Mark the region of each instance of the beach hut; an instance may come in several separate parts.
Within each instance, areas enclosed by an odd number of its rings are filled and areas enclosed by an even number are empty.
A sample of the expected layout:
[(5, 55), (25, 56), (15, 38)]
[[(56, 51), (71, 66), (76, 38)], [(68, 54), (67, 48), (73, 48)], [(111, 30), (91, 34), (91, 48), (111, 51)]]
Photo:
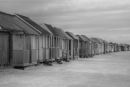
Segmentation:
[(125, 51), (125, 45), (124, 44), (120, 44), (119, 47), (120, 51)]
[(130, 51), (130, 45), (128, 43), (128, 51)]
[(105, 42), (106, 44), (105, 40), (104, 40), (100, 38), (97, 39), (101, 42), (100, 43), (101, 48), (100, 46), (101, 51), (100, 54), (104, 54), (105, 52), (104, 48), (105, 50)]
[(107, 53), (107, 44), (108, 46), (107, 42), (100, 38), (91, 38), (91, 39), (95, 44), (95, 48), (94, 46), (95, 52), (95, 54), (100, 55), (98, 54), (103, 54)]
[(111, 53), (114, 52), (115, 48), (115, 43), (111, 42), (109, 43), (110, 45), (110, 51)]
[(56, 62), (62, 64), (61, 60), (62, 58), (61, 44), (61, 40), (62, 40), (59, 34), (57, 34), (57, 33), (53, 26), (49, 24), (45, 24), (45, 25), (48, 29), (53, 35), (53, 37), (51, 39), (52, 42), (51, 47), (51, 52), (50, 56), (55, 59)]
[(74, 59), (73, 54), (73, 38), (69, 35), (67, 34), (69, 33), (65, 32), (67, 36), (68, 37), (69, 37), (68, 42), (68, 46), (69, 58), (70, 60)]
[(76, 35), (79, 39), (79, 54), (80, 58), (86, 58), (87, 57), (86, 50), (86, 38), (84, 38), (84, 37), (80, 35)]
[(117, 52), (117, 48), (118, 44), (117, 43), (113, 43), (113, 48), (114, 46), (113, 52)]
[(125, 44), (126, 51), (129, 51), (129, 45), (127, 44)]
[(13, 15), (2, 12), (0, 12), (0, 67), (2, 67), (12, 65), (12, 33), (17, 33), (18, 34), (23, 33), (23, 31), (13, 23)]
[(128, 51), (130, 51), (130, 45), (128, 45)]
[(91, 46), (92, 48), (91, 44), (91, 40), (85, 35), (80, 35), (86, 39), (86, 50), (85, 48), (86, 52), (86, 57), (91, 57), (92, 55), (92, 51), (90, 50), (92, 50)]
[(69, 38), (68, 36), (62, 29), (55, 27), (49, 24), (45, 24), (48, 28), (53, 34), (55, 39), (54, 38), (54, 43), (57, 43), (53, 46), (54, 50), (53, 52), (54, 54), (58, 54), (59, 55), (54, 55), (55, 59), (58, 63), (61, 63), (62, 60), (68, 61), (70, 57), (69, 56), (69, 40), (71, 40), (70, 36)]
[(90, 38), (88, 39), (90, 39), (91, 51), (91, 56), (92, 58), (95, 54), (95, 48), (96, 42)]
[(120, 44), (120, 47), (121, 51), (128, 51), (128, 44)]
[(109, 53), (109, 42), (105, 41), (104, 44), (104, 54)]
[[(3, 39), (4, 42), (1, 41), (1, 45), (3, 44), (7, 45), (5, 46), (3, 45), (4, 48), (1, 49), (2, 52), (3, 49), (3, 54), (1, 51), (1, 57), (2, 55), (1, 59), (2, 58), (1, 62), (4, 63), (5, 66), (7, 62), (10, 66), (17, 67), (23, 67), (28, 66), (33, 64), (37, 64), (37, 60), (36, 62), (34, 58), (33, 60), (30, 55), (31, 54), (30, 45), (31, 47), (30, 42), (30, 35), (38, 35), (39, 33), (35, 31), (34, 31), (29, 27), (25, 24), (19, 20), (18, 21), (15, 15), (13, 15), (1, 12), (0, 15), (0, 21), (2, 22), (0, 22), (2, 33), (4, 30), (5, 34), (4, 36), (1, 34), (3, 38)], [(3, 61), (3, 59), (5, 60), (7, 61)], [(4, 40), (4, 38), (5, 38), (7, 39)], [(5, 53), (6, 55), (6, 56), (4, 55)]]
[(72, 44), (73, 52), (72, 50), (73, 54), (72, 52), (73, 55), (74, 60), (75, 59), (79, 58), (79, 38), (77, 36), (70, 32), (66, 32), (73, 40), (73, 46)]
[(30, 47), (31, 51), (31, 55), (32, 59), (37, 59), (36, 61), (39, 63), (51, 64), (53, 60), (54, 59), (50, 56), (51, 50), (50, 51), (51, 46), (52, 40), (51, 41), (52, 34), (53, 33), (49, 32), (46, 26), (41, 26), (34, 21), (28, 17), (22, 15), (16, 14), (17, 19), (18, 18), (29, 26), (33, 28), (31, 29), (37, 31), (41, 34), (37, 35), (39, 36), (31, 35), (30, 39), (31, 45), (31, 49)]
[[(32, 26), (28, 25), (25, 21), (21, 20), (23, 19), (21, 18), (17, 15), (14, 15), (14, 20), (16, 25), (18, 26), (24, 31), (24, 35), (19, 35), (21, 36), (17, 35), (13, 35), (13, 39), (12, 39), (14, 44), (13, 47), (13, 66), (15, 67), (19, 67), (17, 68), (22, 67), (23, 67), (23, 68), (30, 65), (36, 65), (38, 61), (38, 43), (39, 39), (38, 41), (38, 36), (40, 33), (40, 32), (35, 30)], [(22, 43), (22, 42), (25, 44), (21, 45), (21, 49), (19, 45), (21, 43)], [(17, 42), (18, 44), (16, 44)], [(24, 51), (21, 51), (22, 50)]]
[(101, 54), (100, 53), (100, 49), (101, 51), (100, 47), (101, 47), (99, 40), (96, 38), (91, 38), (91, 41), (92, 39), (95, 44), (94, 47), (94, 51), (96, 52), (93, 52), (97, 55)]

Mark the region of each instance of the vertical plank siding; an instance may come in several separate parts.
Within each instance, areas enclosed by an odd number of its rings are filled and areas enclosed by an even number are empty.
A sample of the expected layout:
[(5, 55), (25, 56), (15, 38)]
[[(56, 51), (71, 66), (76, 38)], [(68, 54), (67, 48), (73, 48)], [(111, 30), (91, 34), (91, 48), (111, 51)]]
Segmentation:
[(7, 66), (10, 64), (9, 61), (9, 34), (7, 33), (1, 33), (0, 31), (0, 67)]
[[(30, 44), (31, 45), (30, 50), (30, 63), (35, 64), (37, 64), (38, 60), (38, 57), (39, 57), (39, 59), (42, 55), (42, 52), (41, 54), (42, 50), (40, 49), (38, 49), (38, 47), (41, 48), (42, 43), (41, 45), (42, 38), (38, 38), (37, 36), (33, 35), (31, 35), (30, 38), (31, 39)], [(39, 56), (38, 55), (38, 51), (39, 52)], [(40, 42), (38, 42), (38, 41), (39, 41)], [(39, 43), (39, 46), (38, 44)]]
[(14, 34), (12, 38), (13, 42), (12, 40), (13, 49), (12, 47), (13, 55), (13, 64), (11, 65), (16, 66), (24, 66), (29, 65), (30, 60), (29, 56), (30, 58), (29, 53), (30, 55), (29, 48), (29, 43), (25, 41), (29, 41), (27, 40), (30, 39), (25, 37), (27, 36), (23, 35)]
[(50, 59), (51, 58), (51, 54), (50, 50), (51, 52), (50, 47), (50, 37), (48, 36), (47, 35), (45, 39), (46, 41), (46, 46), (45, 44), (46, 48), (46, 60)]

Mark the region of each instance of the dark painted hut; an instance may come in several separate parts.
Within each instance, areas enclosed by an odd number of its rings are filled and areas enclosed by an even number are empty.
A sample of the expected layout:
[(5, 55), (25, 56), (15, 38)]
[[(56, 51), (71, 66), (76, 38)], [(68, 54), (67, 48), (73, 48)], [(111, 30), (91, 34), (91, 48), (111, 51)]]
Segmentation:
[(86, 38), (82, 37), (84, 36), (78, 35), (77, 36), (79, 39), (79, 54), (80, 58), (86, 58), (87, 57), (86, 50)]
[(74, 59), (73, 56), (73, 39), (69, 34), (68, 36), (67, 32), (65, 32), (67, 37), (69, 37), (68, 41), (68, 45), (69, 57), (70, 60)]
[(84, 53), (86, 53), (86, 57), (91, 57), (92, 55), (92, 54), (91, 41), (87, 36), (83, 35), (80, 35), (86, 39), (86, 47), (85, 45), (86, 49), (85, 48), (86, 52)]
[(79, 58), (79, 38), (77, 36), (70, 32), (66, 32), (73, 40), (73, 47), (72, 45), (73, 51), (72, 50), (73, 54), (72, 52), (73, 55), (74, 60), (75, 59)]

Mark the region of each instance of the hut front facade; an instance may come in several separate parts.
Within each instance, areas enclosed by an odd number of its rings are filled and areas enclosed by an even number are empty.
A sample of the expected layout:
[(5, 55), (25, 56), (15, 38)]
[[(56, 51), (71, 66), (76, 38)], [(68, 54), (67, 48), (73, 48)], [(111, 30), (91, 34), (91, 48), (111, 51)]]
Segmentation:
[(79, 39), (79, 57), (82, 58), (86, 58), (87, 57), (86, 50), (87, 46), (86, 43), (86, 39), (82, 36), (81, 35), (77, 35), (77, 36)]
[(91, 57), (92, 55), (92, 54), (91, 51), (92, 53), (91, 49), (92, 51), (91, 45), (91, 41), (87, 36), (83, 35), (81, 36), (86, 39), (86, 57)]
[(98, 38), (91, 38), (91, 39), (94, 43), (94, 53), (95, 55), (99, 55), (100, 53), (101, 47), (100, 49), (101, 46), (98, 40), (96, 39)]
[(66, 32), (72, 39), (73, 40), (72, 44), (73, 42), (72, 47), (73, 51), (72, 49), (73, 54), (72, 52), (73, 58), (74, 59), (80, 58), (79, 57), (79, 38), (77, 36), (70, 32)]

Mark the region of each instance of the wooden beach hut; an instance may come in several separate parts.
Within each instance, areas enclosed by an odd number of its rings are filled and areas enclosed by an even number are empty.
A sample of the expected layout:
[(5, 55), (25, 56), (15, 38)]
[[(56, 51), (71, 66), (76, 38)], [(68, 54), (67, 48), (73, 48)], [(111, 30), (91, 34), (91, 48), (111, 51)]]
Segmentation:
[(34, 58), (38, 60), (35, 60), (39, 63), (42, 63), (51, 64), (54, 59), (50, 56), (51, 52), (51, 48), (50, 50), (51, 46), (52, 40), (51, 41), (52, 33), (48, 31), (47, 27), (43, 25), (44, 26), (41, 26), (34, 21), (28, 17), (22, 15), (16, 14), (17, 19), (18, 18), (29, 26), (33, 28), (31, 29), (37, 31), (40, 33), (38, 36), (31, 35), (30, 39), (31, 45), (31, 49), (30, 47), (31, 51), (31, 56), (33, 60)]
[(87, 57), (86, 52), (86, 40), (83, 36), (79, 35), (75, 35), (79, 38), (79, 54), (80, 58), (86, 58)]
[[(96, 55), (103, 54), (104, 53), (106, 49), (105, 48), (105, 41), (99, 38), (91, 38), (91, 39), (95, 44), (95, 48), (94, 46), (95, 52)], [(106, 47), (107, 49), (107, 46)]]
[(73, 46), (72, 44), (73, 52), (72, 50), (73, 54), (72, 52), (73, 56), (73, 59), (75, 59), (79, 58), (79, 38), (77, 36), (70, 32), (66, 32), (73, 40)]
[[(70, 57), (69, 56), (69, 40), (71, 40), (70, 36), (69, 38), (68, 36), (62, 29), (55, 27), (49, 24), (45, 24), (48, 28), (53, 34), (55, 39), (54, 40), (55, 45), (53, 47), (54, 51), (53, 51), (55, 59), (58, 63), (61, 63), (62, 60), (68, 61)], [(58, 51), (55, 51), (56, 50)], [(55, 55), (56, 54), (58, 55)]]
[(82, 35), (82, 38), (83, 36), (86, 40), (86, 56), (88, 57), (92, 57), (92, 43), (90, 39), (85, 35)]
[(13, 17), (13, 15), (2, 12), (0, 12), (0, 67), (9, 66), (13, 65), (12, 64), (12, 56), (13, 52), (12, 54), (13, 49), (12, 48), (13, 44), (12, 41), (12, 37), (13, 33), (15, 33), (19, 34), (24, 32), (12, 22), (14, 22)]
[[(0, 15), (0, 22), (1, 20), (0, 24), (2, 28), (1, 29), (2, 31), (3, 29), (6, 34), (7, 35), (3, 37), (6, 37), (6, 40), (4, 40), (4, 44), (7, 45), (2, 47), (6, 48), (4, 47), (8, 48), (5, 50), (2, 48), (3, 51), (7, 51), (3, 53), (6, 53), (6, 57), (2, 55), (4, 54), (1, 52), (2, 53), (1, 56), (2, 56), (1, 58), (6, 60), (10, 66), (17, 67), (23, 67), (28, 66), (33, 64), (37, 64), (37, 62), (35, 58), (31, 58), (30, 53), (31, 55), (31, 50), (29, 49), (31, 45), (30, 44), (30, 35), (38, 35), (39, 33), (35, 31), (34, 31), (28, 26), (19, 20), (17, 18), (15, 15), (13, 15), (1, 12)], [(6, 61), (3, 62), (3, 59), (2, 62), (3, 63), (6, 65), (4, 62)]]
[(112, 42), (108, 43), (110, 44), (110, 52), (113, 53), (114, 52), (115, 44)]
[(68, 46), (69, 58), (70, 60), (74, 59), (73, 56), (73, 39), (70, 35), (69, 36), (67, 32), (65, 32), (66, 36), (69, 38), (68, 41)]
[(91, 51), (91, 56), (92, 58), (95, 54), (95, 48), (96, 42), (90, 38), (88, 39), (90, 39)]
[(95, 55), (99, 55), (99, 50), (100, 47), (99, 43), (100, 45), (99, 41), (95, 38), (91, 38), (91, 39), (94, 43), (94, 53)]
[(56, 62), (62, 64), (61, 60), (62, 58), (61, 44), (61, 40), (62, 40), (60, 36), (57, 34), (56, 29), (55, 31), (53, 26), (49, 24), (45, 24), (45, 25), (48, 29), (53, 35), (53, 37), (51, 39), (52, 43), (51, 46), (50, 50), (51, 48), (51, 52), (50, 56), (55, 59)]
[(109, 42), (105, 41), (104, 42), (104, 54), (110, 53), (109, 52)]
[[(37, 31), (19, 16), (18, 15), (14, 15), (14, 20), (16, 25), (20, 27), (25, 33), (24, 32), (24, 37), (22, 34), (21, 36), (15, 35), (13, 37), (13, 41), (15, 45), (12, 47), (14, 47), (13, 50), (14, 48), (13, 55), (13, 66), (18, 67), (23, 67), (23, 68), (30, 65), (36, 65), (38, 61), (38, 36), (40, 33), (41, 32)], [(23, 47), (20, 48), (19, 46), (20, 42), (21, 44), (23, 41), (24, 43)], [(21, 50), (24, 50), (22, 54), (21, 51)], [(19, 44), (16, 44), (17, 43)]]
[(105, 40), (104, 40), (100, 38), (98, 38), (100, 45), (100, 54), (104, 54), (105, 50), (104, 52), (105, 46)]
[(113, 48), (114, 46), (113, 52), (117, 52), (117, 48), (118, 44), (117, 43), (113, 43)]

